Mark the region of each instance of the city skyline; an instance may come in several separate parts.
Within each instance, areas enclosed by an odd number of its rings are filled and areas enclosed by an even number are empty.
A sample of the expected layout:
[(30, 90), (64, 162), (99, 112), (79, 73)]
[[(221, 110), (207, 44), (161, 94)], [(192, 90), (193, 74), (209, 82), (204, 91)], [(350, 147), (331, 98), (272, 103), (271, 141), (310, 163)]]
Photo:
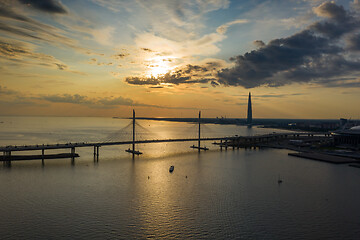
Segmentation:
[(79, 116), (109, 116), (130, 117), (131, 109), (136, 108), (138, 116), (157, 117), (194, 117), (199, 109), (207, 117), (226, 116), (230, 118), (246, 118), (248, 93), (252, 92), (253, 118), (347, 118), (360, 119), (360, 113), (355, 103), (359, 102), (360, 72), (360, 4), (359, 0), (345, 1), (231, 1), (227, 0), (151, 1), (112, 1), (96, 0), (68, 1), (2, 0), (0, 4), (0, 115)]

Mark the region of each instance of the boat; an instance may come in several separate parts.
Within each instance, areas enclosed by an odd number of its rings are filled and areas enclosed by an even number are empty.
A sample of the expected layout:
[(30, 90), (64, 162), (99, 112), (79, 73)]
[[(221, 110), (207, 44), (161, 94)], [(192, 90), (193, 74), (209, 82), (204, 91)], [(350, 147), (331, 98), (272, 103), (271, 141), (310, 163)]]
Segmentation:
[(278, 184), (280, 184), (284, 181), (280, 178), (280, 176), (279, 174), (278, 180)]
[(170, 166), (169, 171), (171, 174), (174, 170), (174, 166)]

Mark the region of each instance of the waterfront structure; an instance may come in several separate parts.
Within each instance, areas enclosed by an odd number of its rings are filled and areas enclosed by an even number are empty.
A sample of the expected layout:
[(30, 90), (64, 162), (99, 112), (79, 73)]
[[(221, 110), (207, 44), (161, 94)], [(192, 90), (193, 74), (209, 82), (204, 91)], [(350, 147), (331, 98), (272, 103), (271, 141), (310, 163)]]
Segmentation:
[(252, 109), (251, 98), (251, 94), (249, 91), (248, 104), (247, 119), (247, 125), (250, 126), (252, 125)]
[(351, 147), (360, 148), (360, 126), (355, 126), (349, 129), (336, 131), (335, 130), (332, 134), (334, 139), (334, 144), (337, 145), (346, 145)]

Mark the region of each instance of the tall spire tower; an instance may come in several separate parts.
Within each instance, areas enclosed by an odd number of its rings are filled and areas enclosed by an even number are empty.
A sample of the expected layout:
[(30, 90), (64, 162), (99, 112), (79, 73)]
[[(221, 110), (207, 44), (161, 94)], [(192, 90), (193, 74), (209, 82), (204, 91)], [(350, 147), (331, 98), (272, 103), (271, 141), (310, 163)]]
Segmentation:
[(250, 127), (252, 123), (252, 109), (251, 98), (251, 94), (249, 91), (248, 104), (247, 119), (247, 123)]

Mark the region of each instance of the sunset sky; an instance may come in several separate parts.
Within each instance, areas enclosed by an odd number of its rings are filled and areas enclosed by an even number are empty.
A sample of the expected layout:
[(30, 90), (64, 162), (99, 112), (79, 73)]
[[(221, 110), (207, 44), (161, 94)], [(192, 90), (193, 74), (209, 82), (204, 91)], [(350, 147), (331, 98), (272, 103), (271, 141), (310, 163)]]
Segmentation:
[(132, 0), (0, 0), (0, 115), (89, 116), (108, 116), (131, 117), (131, 109), (135, 108), (138, 116), (157, 117), (197, 117), (197, 110), (202, 110), (204, 117), (224, 116), (234, 118), (246, 118), (247, 96), (250, 91), (253, 96), (253, 118), (347, 118), (360, 119), (360, 1), (282, 0)]

